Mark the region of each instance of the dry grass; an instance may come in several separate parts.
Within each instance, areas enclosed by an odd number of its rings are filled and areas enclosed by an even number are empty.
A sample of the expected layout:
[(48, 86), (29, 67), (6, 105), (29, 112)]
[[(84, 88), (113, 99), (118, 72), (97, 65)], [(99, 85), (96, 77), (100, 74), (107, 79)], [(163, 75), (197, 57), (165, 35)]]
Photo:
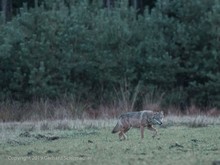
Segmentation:
[(16, 122), (4, 122), (0, 123), (0, 132), (4, 132), (4, 130), (15, 131), (17, 130), (22, 131), (36, 131), (55, 130), (68, 130), (75, 129), (77, 130), (91, 128), (97, 128), (97, 129), (113, 127), (116, 122), (116, 120), (114, 119), (105, 119), (107, 120), (101, 119), (96, 120), (88, 119), (83, 120), (79, 119), (75, 119), (73, 120), (67, 119), (63, 119), (65, 120), (50, 120), (36, 121)]
[[(133, 93), (129, 93), (123, 88), (119, 93), (116, 101), (110, 104), (106, 105), (92, 106), (92, 104), (80, 102), (74, 99), (66, 99), (53, 101), (49, 100), (40, 100), (27, 103), (23, 103), (14, 101), (10, 101), (0, 102), (0, 122), (21, 121), (19, 122), (26, 121), (61, 120), (80, 119), (110, 119), (118, 117), (121, 113), (129, 111), (133, 111), (139, 90), (137, 85)], [(192, 106), (186, 109), (184, 113), (177, 107), (170, 107), (166, 109), (163, 109), (160, 107), (160, 103), (163, 97), (163, 94), (156, 96), (148, 94), (143, 100), (143, 109), (150, 109), (156, 111), (162, 110), (168, 115), (172, 115), (174, 114), (178, 116), (185, 115), (191, 116), (192, 115), (197, 115), (220, 116), (220, 110), (216, 109), (217, 108), (207, 109), (205, 112), (200, 110), (198, 107)], [(41, 128), (48, 129), (46, 125)], [(63, 123), (59, 126), (62, 127)]]
[(164, 125), (165, 127), (168, 126), (181, 125), (185, 125), (193, 128), (198, 127), (204, 127), (210, 125), (220, 125), (220, 117), (214, 117), (202, 115), (188, 116), (174, 116), (170, 115), (172, 116), (167, 116), (164, 121)]
[[(4, 122), (0, 123), (0, 132), (4, 132), (4, 130), (9, 130), (14, 131), (18, 130), (27, 131), (32, 131), (59, 130), (69, 130), (76, 129), (76, 130), (93, 128), (95, 129), (108, 128), (112, 127), (112, 129), (117, 122), (116, 118), (113, 119), (99, 119), (95, 120), (91, 119), (78, 119), (70, 120), (72, 119), (56, 120), (50, 120), (36, 121), (14, 122)], [(197, 116), (196, 116), (165, 116), (162, 128), (163, 127), (178, 126), (183, 125), (188, 126), (193, 128), (198, 127), (204, 127), (210, 125), (220, 125), (220, 117)]]

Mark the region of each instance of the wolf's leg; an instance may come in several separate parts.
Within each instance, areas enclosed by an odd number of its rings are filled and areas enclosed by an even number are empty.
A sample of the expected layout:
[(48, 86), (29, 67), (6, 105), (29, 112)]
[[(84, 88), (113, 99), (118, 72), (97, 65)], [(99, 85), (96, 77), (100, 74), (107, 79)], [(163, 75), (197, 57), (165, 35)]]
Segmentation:
[[(120, 130), (119, 137), (120, 140), (123, 140), (127, 139), (127, 136), (124, 134), (131, 128), (128, 127), (126, 128), (122, 128), (124, 129)], [(122, 138), (123, 136), (123, 139)]]
[(142, 140), (144, 137), (144, 127), (142, 126), (140, 126), (141, 136)]
[(126, 140), (127, 138), (127, 137), (123, 131), (123, 138), (124, 136), (123, 140)]
[(128, 128), (124, 128), (123, 133), (124, 139), (127, 139), (127, 137), (125, 133), (128, 131), (129, 131), (130, 127), (126, 127)]
[(154, 131), (154, 133), (152, 137), (154, 138), (157, 134), (157, 131), (152, 125), (148, 125), (147, 128), (149, 130)]
[(122, 132), (127, 133), (125, 132), (129, 131), (130, 128), (128, 127), (123, 129), (125, 130)]
[(124, 133), (123, 131), (120, 131), (119, 135), (119, 139), (122, 140), (128, 139), (127, 138), (127, 137)]
[(119, 139), (122, 140), (123, 132), (120, 131), (119, 134)]

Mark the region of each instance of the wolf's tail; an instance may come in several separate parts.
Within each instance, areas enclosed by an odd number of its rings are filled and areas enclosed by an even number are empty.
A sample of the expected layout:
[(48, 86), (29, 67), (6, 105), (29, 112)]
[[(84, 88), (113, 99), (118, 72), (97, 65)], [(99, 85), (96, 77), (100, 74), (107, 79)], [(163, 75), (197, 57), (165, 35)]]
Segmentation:
[(119, 130), (119, 124), (118, 122), (114, 128), (113, 127), (112, 133), (117, 133)]

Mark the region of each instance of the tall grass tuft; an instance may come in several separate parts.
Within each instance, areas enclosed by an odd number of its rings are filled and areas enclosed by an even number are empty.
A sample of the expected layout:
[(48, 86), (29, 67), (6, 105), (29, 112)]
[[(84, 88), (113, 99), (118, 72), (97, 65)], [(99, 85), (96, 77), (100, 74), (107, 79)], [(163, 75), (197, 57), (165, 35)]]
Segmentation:
[(196, 116), (193, 121), (188, 123), (188, 126), (192, 128), (205, 127), (206, 127), (210, 124), (212, 124), (212, 120), (211, 122), (207, 120), (209, 119), (208, 118), (204, 116)]

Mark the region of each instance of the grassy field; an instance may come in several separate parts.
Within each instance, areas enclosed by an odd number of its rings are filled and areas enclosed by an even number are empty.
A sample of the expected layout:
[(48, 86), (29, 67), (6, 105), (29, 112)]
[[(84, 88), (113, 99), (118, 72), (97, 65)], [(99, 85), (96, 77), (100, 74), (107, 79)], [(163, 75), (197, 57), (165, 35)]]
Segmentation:
[(159, 135), (153, 140), (152, 135), (147, 129), (145, 132), (145, 137), (142, 141), (140, 138), (140, 131), (137, 129), (131, 129), (128, 133), (128, 139), (124, 141), (119, 141), (117, 134), (111, 134), (111, 131), (117, 120), (75, 120), (53, 121), (30, 122), (18, 123), (1, 123), (0, 148), (0, 164), (14, 164), (18, 165), (23, 164), (80, 164), (90, 165), (115, 164), (137, 164), (170, 165), (174, 164), (195, 165), (211, 165), (215, 161), (220, 161), (220, 118), (192, 117), (186, 117), (182, 118), (176, 117), (170, 117), (165, 120), (164, 126), (158, 128)]

